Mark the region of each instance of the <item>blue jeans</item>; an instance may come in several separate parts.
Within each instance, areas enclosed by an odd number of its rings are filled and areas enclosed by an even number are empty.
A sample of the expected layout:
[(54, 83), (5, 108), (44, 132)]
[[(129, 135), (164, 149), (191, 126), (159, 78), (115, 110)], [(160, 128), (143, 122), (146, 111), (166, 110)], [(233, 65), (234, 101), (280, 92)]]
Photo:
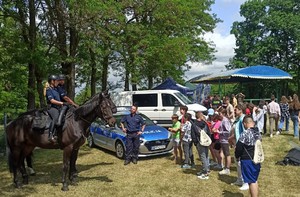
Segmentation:
[(282, 130), (284, 124), (284, 120), (286, 124), (285, 125), (285, 130), (288, 131), (289, 131), (289, 117), (287, 117), (281, 116), (279, 125), (279, 129)]
[(298, 116), (292, 115), (291, 118), (293, 122), (294, 132), (294, 137), (299, 137), (299, 123)]

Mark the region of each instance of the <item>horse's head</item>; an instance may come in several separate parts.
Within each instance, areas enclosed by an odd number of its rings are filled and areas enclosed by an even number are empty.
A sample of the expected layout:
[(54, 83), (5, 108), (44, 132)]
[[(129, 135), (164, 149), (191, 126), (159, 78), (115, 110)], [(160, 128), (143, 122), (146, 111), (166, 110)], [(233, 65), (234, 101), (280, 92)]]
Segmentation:
[(99, 113), (97, 115), (105, 120), (110, 126), (114, 126), (116, 121), (117, 120), (113, 117), (113, 113), (115, 113), (117, 112), (117, 108), (115, 104), (112, 101), (110, 97), (110, 94), (108, 94), (108, 90), (107, 90), (103, 92), (102, 92), (99, 98), (100, 98), (100, 109), (101, 113), (97, 112)]

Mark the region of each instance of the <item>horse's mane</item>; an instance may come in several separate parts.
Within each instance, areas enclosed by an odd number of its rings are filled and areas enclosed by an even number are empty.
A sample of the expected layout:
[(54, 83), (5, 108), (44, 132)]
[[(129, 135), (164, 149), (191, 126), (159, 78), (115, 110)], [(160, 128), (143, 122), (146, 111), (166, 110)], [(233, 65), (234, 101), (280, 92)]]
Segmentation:
[(79, 116), (85, 116), (92, 112), (96, 107), (98, 104), (99, 106), (99, 98), (100, 94), (95, 94), (97, 95), (94, 95), (91, 99), (87, 101), (81, 106), (74, 110), (75, 118), (77, 118)]
[(19, 118), (26, 115), (34, 115), (37, 110), (38, 112), (38, 109), (32, 109), (32, 110), (24, 112), (18, 115), (18, 119)]

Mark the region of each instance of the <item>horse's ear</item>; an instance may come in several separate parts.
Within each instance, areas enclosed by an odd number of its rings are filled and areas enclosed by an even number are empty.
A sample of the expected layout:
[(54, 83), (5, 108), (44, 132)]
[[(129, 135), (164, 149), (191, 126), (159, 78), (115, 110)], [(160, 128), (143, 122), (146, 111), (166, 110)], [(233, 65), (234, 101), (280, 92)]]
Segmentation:
[(103, 98), (104, 96), (105, 98), (109, 96), (108, 94), (108, 90), (106, 90), (101, 93)]

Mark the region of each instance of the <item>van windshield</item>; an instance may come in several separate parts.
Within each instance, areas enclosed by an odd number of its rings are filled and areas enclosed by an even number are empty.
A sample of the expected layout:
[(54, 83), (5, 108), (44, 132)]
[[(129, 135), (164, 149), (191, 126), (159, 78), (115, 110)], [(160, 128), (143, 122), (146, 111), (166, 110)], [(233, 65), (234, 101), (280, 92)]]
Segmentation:
[(176, 95), (175, 96), (179, 98), (185, 105), (189, 104), (193, 104), (193, 102), (189, 100), (189, 98), (182, 94), (183, 93), (178, 92), (174, 94)]

